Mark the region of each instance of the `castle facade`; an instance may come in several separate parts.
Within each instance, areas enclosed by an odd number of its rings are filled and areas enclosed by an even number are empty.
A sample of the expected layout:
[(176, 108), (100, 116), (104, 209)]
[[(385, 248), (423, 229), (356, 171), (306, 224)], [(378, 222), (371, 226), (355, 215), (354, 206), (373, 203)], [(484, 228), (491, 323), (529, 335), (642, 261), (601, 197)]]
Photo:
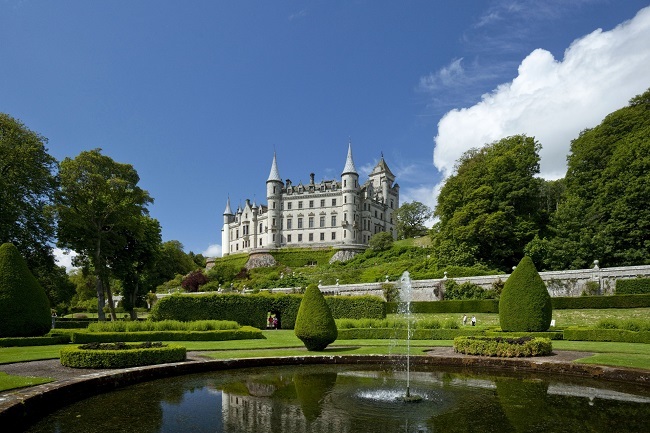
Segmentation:
[(394, 212), (399, 206), (399, 185), (394, 183), (395, 177), (382, 157), (370, 173), (366, 182), (361, 184), (353, 161), (351, 145), (349, 145), (347, 156), (340, 180), (325, 180), (315, 184), (314, 173), (310, 174), (310, 183), (294, 185), (289, 179), (283, 181), (279, 173), (276, 157), (274, 153), (270, 174), (266, 182), (267, 205), (259, 205), (247, 199), (244, 206), (238, 206), (236, 212), (232, 212), (229, 198), (223, 215), (222, 244), (223, 256), (237, 253), (270, 250), (288, 247), (303, 248), (333, 247), (337, 249), (362, 250), (366, 248), (372, 235), (384, 231), (392, 234), (395, 239), (397, 235)]

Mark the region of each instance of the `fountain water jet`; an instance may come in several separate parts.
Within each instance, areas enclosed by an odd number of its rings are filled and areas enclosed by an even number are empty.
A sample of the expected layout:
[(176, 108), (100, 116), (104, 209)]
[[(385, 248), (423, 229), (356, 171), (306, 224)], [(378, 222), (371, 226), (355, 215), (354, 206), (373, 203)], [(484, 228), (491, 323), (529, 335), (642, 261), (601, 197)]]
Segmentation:
[(411, 395), (410, 390), (410, 353), (411, 325), (412, 318), (411, 315), (411, 306), (412, 296), (410, 275), (408, 271), (404, 271), (400, 279), (400, 312), (406, 317), (407, 323), (407, 333), (406, 340), (407, 344), (406, 365), (406, 395), (400, 398), (405, 402), (418, 402), (422, 400), (422, 397), (418, 395)]

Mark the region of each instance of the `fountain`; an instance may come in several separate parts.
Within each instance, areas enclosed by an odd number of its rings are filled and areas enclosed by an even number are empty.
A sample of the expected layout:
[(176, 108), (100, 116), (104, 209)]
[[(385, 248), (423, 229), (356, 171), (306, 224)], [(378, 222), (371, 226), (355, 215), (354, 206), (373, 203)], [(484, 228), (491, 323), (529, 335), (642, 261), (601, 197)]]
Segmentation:
[(411, 395), (410, 390), (410, 340), (412, 335), (411, 328), (412, 317), (411, 314), (412, 288), (409, 271), (404, 271), (400, 279), (400, 314), (406, 318), (407, 324), (407, 329), (406, 342), (407, 346), (406, 361), (406, 394), (400, 398), (405, 402), (418, 402), (422, 400), (422, 397), (418, 395)]

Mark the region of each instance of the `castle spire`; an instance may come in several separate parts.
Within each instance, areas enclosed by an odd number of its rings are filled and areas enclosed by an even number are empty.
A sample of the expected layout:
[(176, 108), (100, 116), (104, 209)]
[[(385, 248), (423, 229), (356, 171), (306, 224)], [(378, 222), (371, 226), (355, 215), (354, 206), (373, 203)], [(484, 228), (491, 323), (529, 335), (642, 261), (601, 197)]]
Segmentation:
[(279, 171), (277, 166), (276, 153), (274, 152), (273, 160), (271, 169), (267, 182), (272, 181), (277, 181), (282, 182), (282, 179), (280, 178)]
[(223, 214), (226, 215), (233, 215), (231, 208), (230, 201), (230, 199), (228, 195), (227, 204)]
[(346, 162), (343, 170), (342, 175), (349, 174), (358, 174), (355, 167), (352, 156), (351, 144), (350, 140), (349, 144)]

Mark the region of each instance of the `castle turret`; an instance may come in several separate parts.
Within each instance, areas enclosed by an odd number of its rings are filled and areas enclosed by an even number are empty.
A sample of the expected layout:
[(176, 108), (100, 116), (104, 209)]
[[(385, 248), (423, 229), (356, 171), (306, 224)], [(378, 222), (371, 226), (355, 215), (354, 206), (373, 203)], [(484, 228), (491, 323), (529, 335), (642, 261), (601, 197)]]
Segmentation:
[(345, 165), (341, 177), (342, 194), (343, 204), (342, 208), (343, 212), (343, 218), (342, 222), (344, 230), (342, 244), (354, 244), (359, 243), (358, 237), (359, 229), (358, 225), (357, 202), (359, 188), (359, 176), (353, 161), (351, 146), (350, 142)]
[(268, 209), (268, 225), (269, 229), (267, 238), (265, 244), (270, 247), (279, 247), (281, 243), (281, 204), (283, 183), (280, 177), (275, 152), (274, 153), (271, 170), (268, 178), (266, 182)]
[(223, 214), (222, 242), (222, 256), (228, 255), (230, 251), (230, 232), (228, 224), (232, 222), (234, 218), (234, 216), (231, 209), (229, 196), (228, 196), (227, 204)]

